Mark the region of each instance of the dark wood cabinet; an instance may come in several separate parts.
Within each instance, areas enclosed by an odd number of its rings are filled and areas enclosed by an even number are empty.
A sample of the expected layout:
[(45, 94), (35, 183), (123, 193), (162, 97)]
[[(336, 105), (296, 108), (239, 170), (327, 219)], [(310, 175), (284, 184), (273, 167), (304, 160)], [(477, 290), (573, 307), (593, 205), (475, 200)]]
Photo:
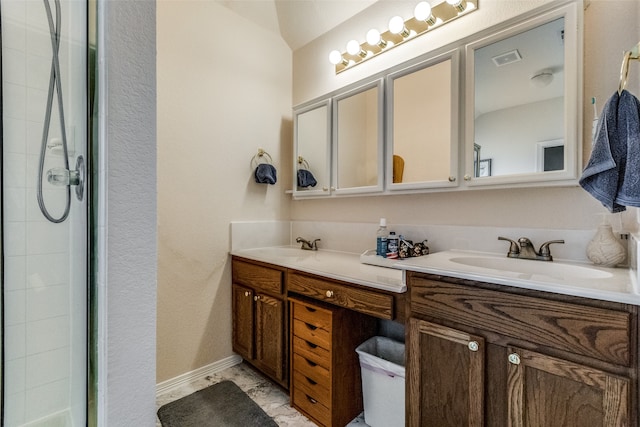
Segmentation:
[(232, 336), (233, 350), (269, 377), (284, 387), (288, 389), (288, 363), (287, 318), (286, 297), (284, 293), (284, 275), (283, 270), (255, 263), (237, 259), (233, 259), (233, 278), (232, 291), (233, 329)]
[(374, 318), (349, 310), (315, 301), (290, 298), (291, 308), (290, 314), (291, 334), (291, 405), (320, 426), (331, 427), (343, 427), (363, 411), (362, 389), (359, 360), (354, 348), (375, 334), (376, 322)]
[(417, 273), (408, 273), (410, 319), (407, 324), (407, 426), (457, 427), (464, 426), (527, 427), (638, 426), (638, 340), (637, 306), (572, 297)]

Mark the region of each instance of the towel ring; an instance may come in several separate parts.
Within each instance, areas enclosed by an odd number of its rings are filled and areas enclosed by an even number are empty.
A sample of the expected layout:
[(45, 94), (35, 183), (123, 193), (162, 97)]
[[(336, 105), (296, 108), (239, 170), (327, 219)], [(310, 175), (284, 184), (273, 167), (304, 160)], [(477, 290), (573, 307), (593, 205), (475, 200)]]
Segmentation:
[(298, 156), (298, 157), (297, 161), (299, 165), (299, 169), (301, 167), (308, 170), (310, 169), (309, 163), (301, 156)]
[(256, 168), (258, 164), (263, 163), (272, 164), (273, 162), (272, 158), (264, 149), (260, 148), (259, 147), (257, 154), (255, 154), (251, 160), (250, 165), (252, 169)]
[(628, 51), (624, 55), (620, 73), (620, 79), (618, 92), (619, 96), (625, 88), (628, 80), (629, 64), (632, 55), (632, 51)]

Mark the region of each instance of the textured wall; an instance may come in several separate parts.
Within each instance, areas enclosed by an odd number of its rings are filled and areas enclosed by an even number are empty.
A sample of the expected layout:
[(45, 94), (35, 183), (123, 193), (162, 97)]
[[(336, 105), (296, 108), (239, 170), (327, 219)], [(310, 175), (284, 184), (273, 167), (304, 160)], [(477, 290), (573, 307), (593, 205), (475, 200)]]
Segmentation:
[(104, 152), (102, 170), (105, 188), (101, 200), (100, 218), (101, 250), (99, 254), (102, 315), (103, 321), (100, 340), (105, 349), (99, 360), (101, 371), (100, 385), (102, 405), (101, 426), (155, 426), (156, 266), (156, 96), (155, 0), (102, 2), (105, 40), (99, 47), (105, 61), (100, 76), (106, 90), (103, 99), (102, 123), (105, 137), (100, 141)]
[[(289, 199), (284, 193), (291, 183), (291, 51), (280, 37), (257, 26), (215, 2), (183, 0), (158, 2), (158, 288), (157, 381), (163, 381), (231, 356), (231, 281), (229, 256), (229, 225), (232, 220), (289, 219)], [(278, 174), (276, 185), (255, 184), (250, 162), (260, 146), (271, 155)]]

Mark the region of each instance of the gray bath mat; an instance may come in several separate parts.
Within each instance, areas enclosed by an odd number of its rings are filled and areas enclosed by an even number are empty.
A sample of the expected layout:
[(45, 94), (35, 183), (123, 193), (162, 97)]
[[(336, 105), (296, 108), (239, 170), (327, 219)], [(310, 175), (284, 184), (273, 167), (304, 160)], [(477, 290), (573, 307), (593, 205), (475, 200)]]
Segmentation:
[(158, 410), (158, 415), (163, 427), (203, 427), (207, 426), (224, 427), (277, 427), (276, 423), (247, 395), (234, 383), (230, 381), (223, 381), (180, 399), (164, 405)]

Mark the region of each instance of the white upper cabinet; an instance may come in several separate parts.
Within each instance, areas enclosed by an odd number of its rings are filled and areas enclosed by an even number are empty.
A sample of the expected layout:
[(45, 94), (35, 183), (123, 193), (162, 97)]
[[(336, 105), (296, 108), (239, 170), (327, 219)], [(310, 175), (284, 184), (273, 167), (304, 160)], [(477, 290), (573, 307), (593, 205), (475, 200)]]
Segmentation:
[(294, 198), (328, 196), (334, 197), (364, 194), (385, 194), (471, 190), (482, 187), (500, 188), (534, 186), (576, 185), (582, 166), (582, 2), (564, 1), (559, 5), (550, 4), (427, 53), (296, 108), (294, 112), (294, 164), (296, 175), (301, 168), (311, 171), (317, 181), (316, 187), (295, 185)]
[(380, 79), (337, 96), (333, 100), (333, 189), (336, 195), (347, 194), (381, 192), (383, 188), (383, 144), (384, 140), (383, 129), (384, 95)]
[(311, 104), (296, 110), (294, 114), (294, 197), (308, 197), (329, 196), (331, 191), (331, 101), (329, 99)]
[(459, 52), (455, 50), (434, 57), (402, 70), (389, 74), (386, 84), (387, 93), (386, 138), (386, 188), (391, 191), (396, 191), (458, 186), (458, 169), (459, 85)]
[(466, 48), (466, 157), (464, 178), (469, 186), (544, 185), (575, 183), (580, 170), (582, 59), (577, 7), (574, 3), (536, 17), (468, 44)]

